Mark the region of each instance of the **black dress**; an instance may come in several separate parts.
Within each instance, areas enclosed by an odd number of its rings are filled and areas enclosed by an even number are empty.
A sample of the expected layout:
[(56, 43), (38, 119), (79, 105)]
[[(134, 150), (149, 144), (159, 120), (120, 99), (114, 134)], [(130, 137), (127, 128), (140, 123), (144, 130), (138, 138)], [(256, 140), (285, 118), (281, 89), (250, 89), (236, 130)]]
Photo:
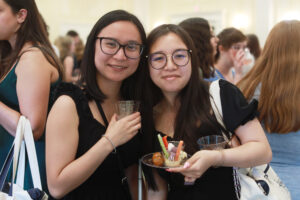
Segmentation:
[[(87, 180), (74, 190), (67, 194), (63, 199), (81, 200), (85, 199), (92, 200), (125, 200), (126, 196), (121, 181), (122, 177), (116, 154), (110, 153), (97, 169)], [(68, 83), (62, 83), (58, 88), (56, 95), (57, 98), (62, 95), (68, 95), (74, 100), (79, 118), (79, 141), (76, 155), (76, 159), (84, 154), (101, 139), (101, 136), (106, 132), (106, 127), (97, 121), (93, 116), (89, 107), (88, 102), (91, 98), (78, 87)], [(137, 134), (134, 138), (125, 144), (117, 147), (117, 151), (121, 159), (124, 168), (125, 168), (138, 163), (140, 143), (139, 134)]]
[[(214, 168), (210, 167), (199, 179), (195, 181), (194, 185), (184, 185), (184, 177), (179, 173), (170, 173), (164, 170), (158, 170), (158, 173), (168, 182), (169, 186), (168, 199), (171, 200), (219, 200), (233, 200), (238, 198), (235, 192), (235, 185), (233, 177), (233, 167), (222, 167)], [(246, 123), (257, 115), (257, 101), (254, 101), (249, 104), (237, 87), (226, 81), (220, 79), (220, 94), (225, 126), (230, 132), (234, 133), (234, 131), (237, 127)], [(195, 134), (196, 142), (199, 137), (214, 134), (222, 134), (220, 129), (215, 127), (211, 127), (206, 124), (202, 124), (197, 130)], [(161, 148), (157, 139), (155, 145), (155, 151), (161, 151)], [(187, 152), (191, 155), (196, 152)], [(172, 140), (172, 138), (168, 138), (168, 140)]]

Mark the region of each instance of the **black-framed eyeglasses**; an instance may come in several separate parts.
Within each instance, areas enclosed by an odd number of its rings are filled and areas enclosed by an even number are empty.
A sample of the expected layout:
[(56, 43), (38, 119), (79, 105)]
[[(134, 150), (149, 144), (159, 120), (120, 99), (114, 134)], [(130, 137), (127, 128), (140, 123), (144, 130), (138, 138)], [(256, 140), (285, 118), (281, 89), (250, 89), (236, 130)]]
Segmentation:
[(100, 40), (100, 47), (103, 53), (109, 55), (114, 55), (121, 49), (119, 48), (123, 48), (124, 55), (128, 58), (133, 59), (135, 59), (139, 58), (143, 51), (144, 47), (144, 45), (136, 43), (137, 42), (131, 41), (124, 45), (121, 44), (116, 40), (112, 38), (106, 37), (98, 37), (96, 38)]
[[(172, 61), (175, 65), (179, 67), (183, 67), (187, 65), (189, 62), (192, 50), (182, 49), (178, 49), (172, 52)], [(156, 53), (151, 54), (145, 57), (149, 58), (148, 59), (148, 62), (152, 68), (156, 69), (158, 70), (163, 68), (166, 66), (167, 62), (168, 59), (166, 54), (162, 52), (158, 52)]]

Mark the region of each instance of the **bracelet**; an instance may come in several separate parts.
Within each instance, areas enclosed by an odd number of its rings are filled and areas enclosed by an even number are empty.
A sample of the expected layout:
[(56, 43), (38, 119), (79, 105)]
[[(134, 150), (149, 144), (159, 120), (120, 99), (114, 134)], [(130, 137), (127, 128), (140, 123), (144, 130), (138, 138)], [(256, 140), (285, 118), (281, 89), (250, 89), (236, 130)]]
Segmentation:
[(106, 135), (102, 135), (102, 137), (106, 138), (111, 144), (113, 147), (114, 148), (113, 153), (114, 153), (118, 152), (116, 151), (116, 147), (115, 146), (111, 140), (112, 139), (109, 139)]
[(219, 165), (219, 166), (223, 166), (224, 164), (224, 151), (223, 150), (219, 150), (219, 151), (221, 154), (221, 161)]

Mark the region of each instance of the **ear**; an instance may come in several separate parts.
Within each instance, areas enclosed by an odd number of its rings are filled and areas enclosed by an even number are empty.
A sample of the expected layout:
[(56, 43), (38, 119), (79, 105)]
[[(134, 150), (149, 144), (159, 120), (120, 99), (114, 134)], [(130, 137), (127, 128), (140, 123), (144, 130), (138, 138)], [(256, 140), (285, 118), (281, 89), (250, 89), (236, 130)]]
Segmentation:
[(220, 53), (221, 52), (225, 50), (225, 49), (222, 45), (218, 45), (218, 49)]
[(17, 20), (19, 24), (20, 22), (20, 24), (24, 22), (27, 16), (27, 10), (25, 9), (20, 9), (17, 14)]

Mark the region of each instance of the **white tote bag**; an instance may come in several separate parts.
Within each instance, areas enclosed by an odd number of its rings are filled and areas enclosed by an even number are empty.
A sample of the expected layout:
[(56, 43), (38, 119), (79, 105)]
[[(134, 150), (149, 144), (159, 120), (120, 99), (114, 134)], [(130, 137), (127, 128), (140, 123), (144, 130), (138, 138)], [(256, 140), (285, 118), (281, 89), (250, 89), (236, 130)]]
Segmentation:
[[(11, 184), (13, 183), (16, 177), (16, 183), (10, 186), (10, 190), (7, 194), (2, 191), (3, 188), (0, 188), (0, 200), (31, 200), (37, 198), (43, 200), (47, 200), (48, 196), (42, 191), (42, 189), (39, 170), (34, 141), (31, 126), (29, 120), (22, 116), (21, 116), (18, 123), (15, 139), (13, 145), (13, 154), (7, 155), (7, 164), (5, 163), (0, 173), (1, 177), (1, 186), (3, 186), (7, 175), (8, 169), (11, 163), (9, 160), (9, 156), (13, 157), (12, 159), (13, 165), (12, 174), (13, 172)], [(34, 188), (30, 192), (23, 189), (24, 184), (25, 166), (25, 147), (26, 145), (27, 152)], [(32, 194), (40, 194), (37, 196)]]
[[(268, 163), (263, 165), (257, 166), (250, 168), (234, 168), (234, 174), (235, 188), (237, 196), (240, 200), (291, 200), (290, 192), (288, 190), (274, 171)], [(219, 123), (226, 129), (226, 128), (223, 122), (223, 115), (220, 94), (219, 80), (212, 82), (210, 86), (211, 104), (214, 112)], [(223, 132), (223, 137), (228, 141), (227, 137)]]

